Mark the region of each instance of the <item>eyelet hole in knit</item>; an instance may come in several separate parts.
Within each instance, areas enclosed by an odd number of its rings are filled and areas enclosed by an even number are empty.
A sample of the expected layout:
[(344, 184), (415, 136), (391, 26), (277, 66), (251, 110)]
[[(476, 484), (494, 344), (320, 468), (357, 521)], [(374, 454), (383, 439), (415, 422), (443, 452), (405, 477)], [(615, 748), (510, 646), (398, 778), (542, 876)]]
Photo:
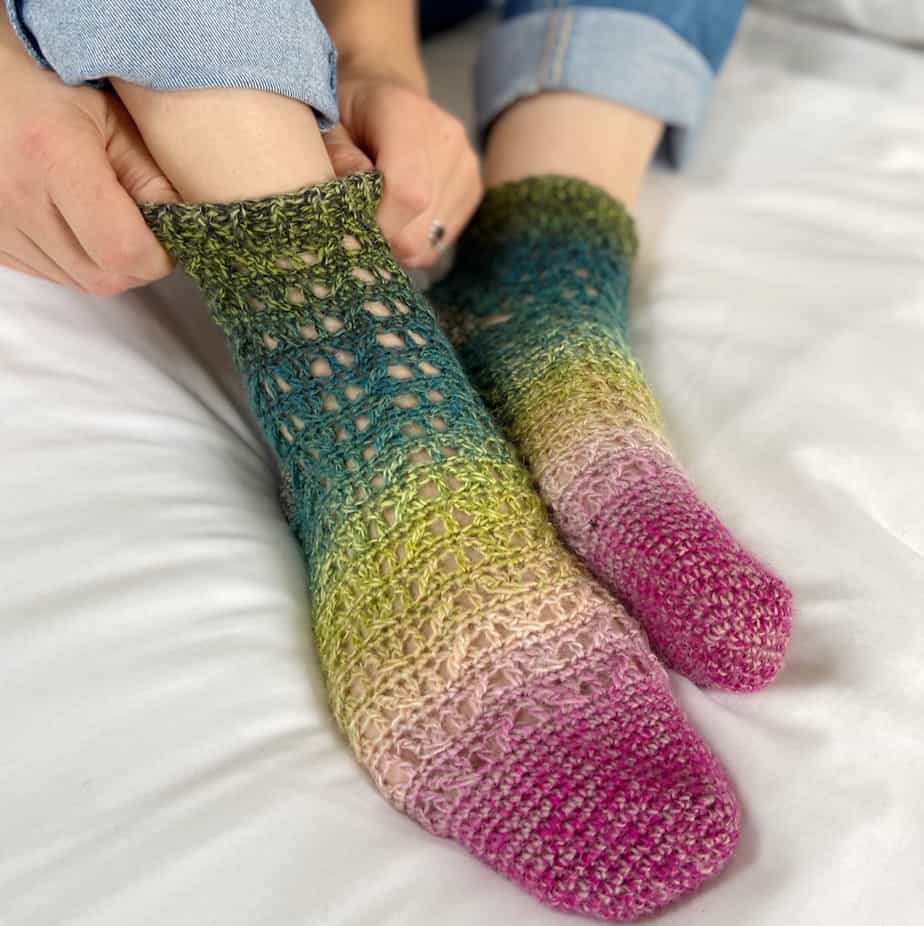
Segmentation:
[(310, 362), (309, 367), (309, 371), (313, 377), (329, 377), (332, 373), (332, 369), (328, 361), (322, 357), (317, 357)]
[(376, 318), (386, 318), (391, 316), (392, 314), (391, 310), (381, 301), (366, 301), (363, 306), (364, 310)]
[(380, 346), (387, 348), (396, 348), (401, 349), (406, 346), (404, 340), (397, 334), (393, 332), (385, 332), (376, 335), (376, 340)]
[(360, 250), (362, 246), (358, 239), (351, 234), (345, 234), (340, 241), (345, 251), (350, 252), (354, 252)]
[(364, 267), (354, 267), (351, 271), (352, 276), (356, 279), (368, 285), (373, 283), (376, 281), (376, 277), (371, 271)]

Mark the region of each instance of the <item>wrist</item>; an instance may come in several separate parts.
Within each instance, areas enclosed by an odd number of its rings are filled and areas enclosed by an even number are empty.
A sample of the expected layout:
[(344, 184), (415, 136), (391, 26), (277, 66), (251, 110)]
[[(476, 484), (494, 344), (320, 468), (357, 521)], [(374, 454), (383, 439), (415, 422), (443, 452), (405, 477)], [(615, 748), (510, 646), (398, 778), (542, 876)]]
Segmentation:
[(338, 52), (338, 71), (342, 77), (360, 74), (379, 78), (386, 77), (403, 83), (422, 93), (427, 93), (427, 81), (420, 50), (417, 19), (417, 4), (412, 0), (391, 0), (387, 3), (377, 0), (315, 0), (315, 7), (325, 25)]
[(422, 59), (415, 48), (396, 53), (394, 49), (386, 49), (377, 44), (370, 43), (365, 45), (352, 45), (338, 50), (338, 77), (342, 83), (358, 79), (363, 80), (388, 81), (401, 84), (424, 96), (429, 96), (428, 80)]

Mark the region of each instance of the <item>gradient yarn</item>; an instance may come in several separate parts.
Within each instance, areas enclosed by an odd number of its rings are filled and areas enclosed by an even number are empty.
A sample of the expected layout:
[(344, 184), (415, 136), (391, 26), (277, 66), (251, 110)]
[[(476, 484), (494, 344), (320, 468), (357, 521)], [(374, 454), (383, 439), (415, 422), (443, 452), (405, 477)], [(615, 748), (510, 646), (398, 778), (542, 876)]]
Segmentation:
[(785, 585), (740, 545), (695, 492), (669, 448), (655, 399), (626, 341), (626, 303), (630, 266), (636, 250), (634, 223), (624, 207), (595, 186), (576, 179), (543, 176), (491, 189), (461, 243), (453, 273), (430, 294), (460, 354), (461, 362), (529, 466), (564, 538), (642, 623), (658, 656), (699, 684), (745, 691), (765, 686), (780, 669), (791, 631), (791, 594)]
[(374, 219), (382, 184), (377, 174), (361, 174), (292, 194), (247, 203), (146, 206), (143, 213), (158, 237), (202, 287), (216, 322), (225, 329), (253, 407), (279, 460), (286, 514), (305, 555), (312, 625), (334, 717), (379, 790), (393, 805), (437, 835), (449, 837), (550, 906), (609, 919), (627, 919), (652, 911), (703, 883), (725, 864), (737, 840), (737, 807), (724, 771), (681, 713), (638, 627), (562, 546), (529, 479), (467, 380), (431, 311), (392, 258)]

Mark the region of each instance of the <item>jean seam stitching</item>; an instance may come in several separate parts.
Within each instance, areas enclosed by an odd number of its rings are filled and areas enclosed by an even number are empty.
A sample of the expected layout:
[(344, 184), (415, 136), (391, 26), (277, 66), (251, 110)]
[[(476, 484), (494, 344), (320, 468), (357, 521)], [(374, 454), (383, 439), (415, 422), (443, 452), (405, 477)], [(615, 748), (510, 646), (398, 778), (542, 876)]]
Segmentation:
[(556, 87), (560, 82), (565, 60), (568, 43), (572, 32), (575, 15), (573, 10), (565, 10), (561, 16), (562, 21), (559, 31), (557, 46), (555, 54), (551, 63), (552, 69), (549, 78), (551, 84)]
[(541, 86), (546, 77), (550, 55), (555, 44), (555, 39), (557, 28), (558, 13), (552, 10), (549, 14), (546, 30), (545, 43), (538, 70), (538, 83)]

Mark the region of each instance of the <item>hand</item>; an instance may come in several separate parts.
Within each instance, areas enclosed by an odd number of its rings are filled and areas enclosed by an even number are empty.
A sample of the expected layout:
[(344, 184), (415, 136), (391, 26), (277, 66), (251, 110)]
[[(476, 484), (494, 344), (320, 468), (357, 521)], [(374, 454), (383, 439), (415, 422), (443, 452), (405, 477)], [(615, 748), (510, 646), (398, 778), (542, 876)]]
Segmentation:
[(10, 32), (0, 35), (0, 106), (4, 127), (0, 137), (0, 264), (96, 295), (113, 295), (170, 274), (173, 264), (147, 227), (135, 203), (177, 200), (176, 194), (155, 164), (125, 109), (113, 94), (84, 87), (68, 87), (52, 74), (38, 67)]
[[(426, 267), (437, 261), (440, 249), (456, 239), (481, 200), (482, 188), (478, 159), (459, 120), (432, 102), (420, 85), (394, 73), (347, 64), (341, 67), (339, 82), (340, 124), (325, 136), (331, 161), (338, 176), (374, 167), (384, 175), (384, 194), (377, 218), (397, 258), (408, 267)], [(435, 220), (446, 229), (438, 250), (429, 239)]]

